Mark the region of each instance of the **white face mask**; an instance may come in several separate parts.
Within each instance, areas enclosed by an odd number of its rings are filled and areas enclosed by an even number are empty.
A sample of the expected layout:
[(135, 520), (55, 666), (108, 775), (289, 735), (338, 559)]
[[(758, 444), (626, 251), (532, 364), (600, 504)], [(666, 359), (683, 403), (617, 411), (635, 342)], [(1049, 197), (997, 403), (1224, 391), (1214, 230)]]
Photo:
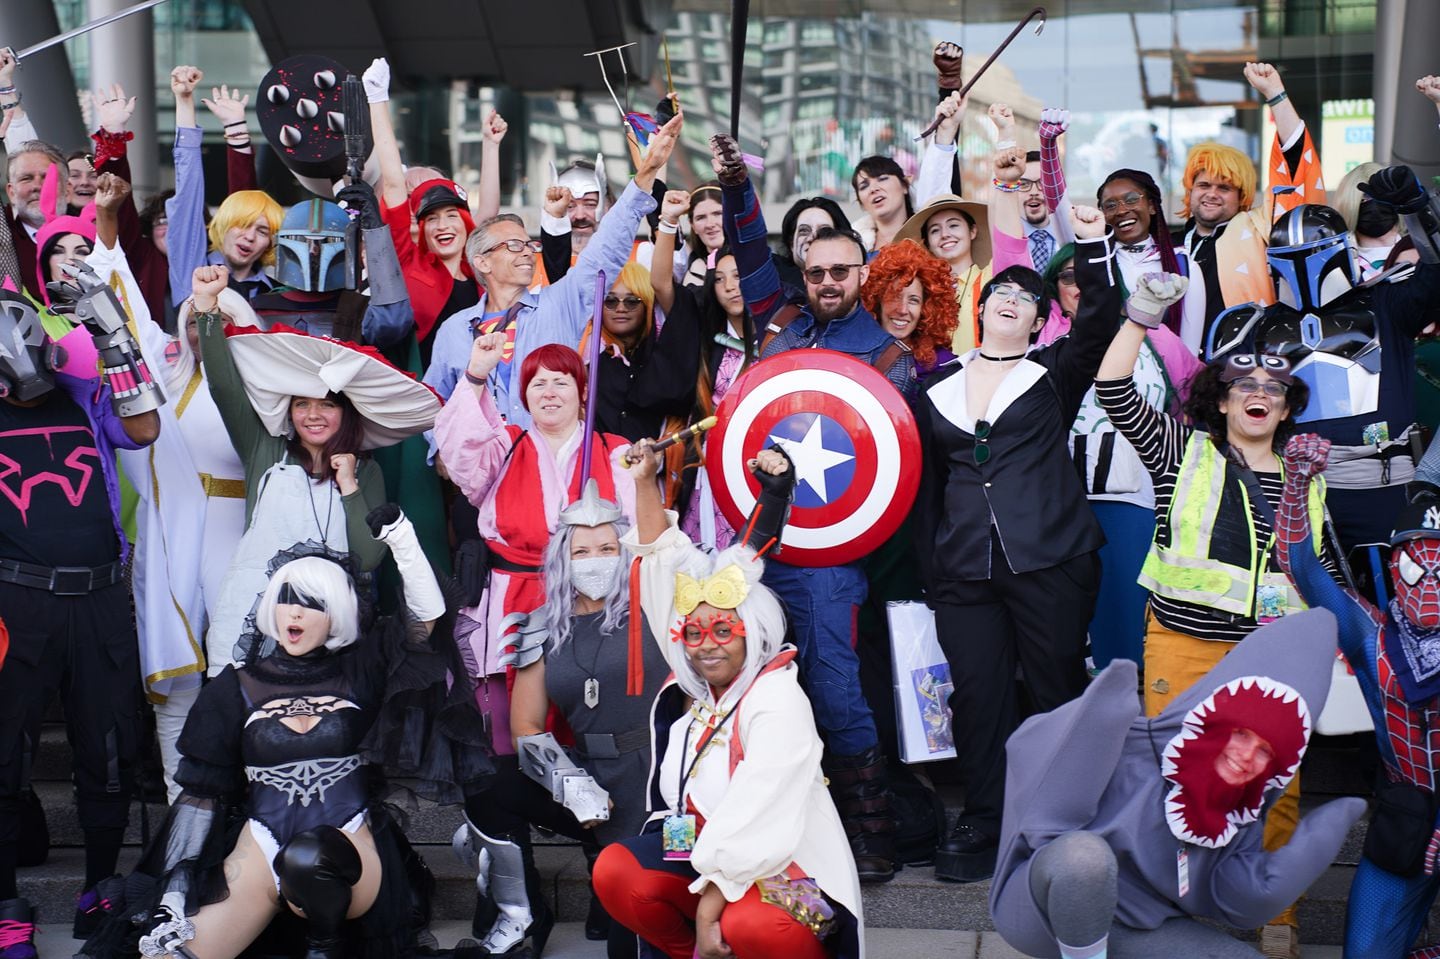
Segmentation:
[(613, 556), (582, 558), (571, 561), (571, 583), (577, 591), (590, 599), (598, 601), (604, 599), (609, 593), (621, 563), (621, 556)]

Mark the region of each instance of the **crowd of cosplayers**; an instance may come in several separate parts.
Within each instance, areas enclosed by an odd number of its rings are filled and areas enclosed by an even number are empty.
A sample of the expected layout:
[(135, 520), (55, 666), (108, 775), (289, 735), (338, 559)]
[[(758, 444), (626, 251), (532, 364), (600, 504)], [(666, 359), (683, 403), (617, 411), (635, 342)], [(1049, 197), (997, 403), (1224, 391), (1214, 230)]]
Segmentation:
[[(1178, 229), (1151, 175), (1115, 169), (1092, 197), (1071, 195), (1064, 174), (1065, 109), (1044, 110), (1035, 143), (1019, 143), (1011, 109), (993, 103), (993, 180), (980, 199), (960, 195), (961, 50), (940, 43), (935, 120), (914, 176), (888, 155), (858, 158), (851, 181), (861, 221), (824, 196), (788, 208), (773, 246), (752, 178), (764, 172), (730, 135), (710, 137), (715, 181), (686, 192), (664, 182), (685, 118), (674, 95), (628, 126), (633, 178), (615, 193), (601, 158), (556, 173), (537, 224), (500, 210), (501, 116), (485, 119), (478, 196), (400, 151), (384, 59), (357, 76), (318, 56), (286, 60), (251, 93), (219, 87), (195, 109), (201, 69), (173, 69), (175, 189), (136, 204), (127, 153), (134, 100), (117, 86), (95, 92), (93, 145), (67, 153), (26, 110), (15, 56), (0, 50), (0, 105), (9, 179), (0, 242), (0, 959), (35, 959), (35, 917), (20, 869), (46, 859), (46, 813), (29, 782), (51, 700), (62, 698), (85, 866), (73, 928), (85, 957), (388, 957), (445, 954), (428, 930), (434, 880), (393, 800), (401, 788), (454, 811), (453, 849), (478, 877), (474, 933), (453, 954), (541, 956), (552, 926), (531, 829), (570, 838), (587, 852), (593, 895), (586, 931), (617, 957), (861, 957), (865, 949), (862, 886), (920, 866), (951, 882), (989, 881), (994, 927), (1033, 957), (1253, 956), (1257, 945), (1268, 956), (1299, 956), (1295, 902), (1332, 862), (1367, 801), (1339, 798), (1300, 815), (1300, 763), (1313, 734), (1374, 732), (1380, 772), (1345, 929), (1347, 957), (1415, 957), (1440, 881), (1435, 727), (1440, 698), (1440, 456), (1421, 417), (1417, 353), (1440, 324), (1440, 197), (1407, 167), (1362, 164), (1329, 185), (1307, 127), (1270, 64), (1246, 63), (1243, 74), (1274, 120), (1264, 171), (1234, 147), (1201, 142), (1185, 158)], [(153, 753), (167, 809), (127, 876), (117, 874), (128, 818)], [(256, 185), (254, 125), (311, 196), (286, 210)], [(201, 119), (224, 135), (228, 197), (207, 209)], [(953, 821), (904, 739), (948, 746)], [(899, 665), (900, 609), (916, 612), (935, 653), (914, 678)], [(821, 510), (861, 501), (845, 544), (817, 549)], [(862, 456), (872, 406), (903, 443)], [(777, 396), (805, 430), (740, 418)], [(857, 428), (813, 397), (859, 409)], [(1440, 77), (1415, 83), (1440, 108)], [(930, 696), (913, 716), (901, 689)]]

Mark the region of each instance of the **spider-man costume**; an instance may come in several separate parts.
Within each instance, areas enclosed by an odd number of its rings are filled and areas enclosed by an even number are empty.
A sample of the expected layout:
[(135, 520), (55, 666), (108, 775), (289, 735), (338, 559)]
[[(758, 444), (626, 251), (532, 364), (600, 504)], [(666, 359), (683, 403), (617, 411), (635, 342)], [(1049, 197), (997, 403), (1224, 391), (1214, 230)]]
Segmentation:
[(1440, 945), (1411, 950), (1440, 888), (1437, 853), (1440, 849), (1440, 828), (1434, 823), (1435, 795), (1440, 754), (1440, 574), (1440, 498), (1428, 496), (1408, 505), (1397, 520), (1392, 538), (1391, 573), (1395, 597), (1383, 612), (1357, 594), (1338, 585), (1316, 559), (1310, 545), (1306, 498), (1311, 477), (1324, 469), (1330, 444), (1316, 435), (1293, 437), (1285, 451), (1286, 484), (1278, 519), (1279, 560), (1309, 606), (1324, 606), (1337, 617), (1339, 646), (1357, 676), (1374, 723), (1386, 780), (1428, 802), (1432, 819), (1427, 843), (1422, 835), (1412, 849), (1386, 850), (1416, 863), (1406, 876), (1375, 863), (1374, 834), (1369, 839), (1351, 888), (1347, 913), (1345, 955), (1351, 959), (1440, 959)]

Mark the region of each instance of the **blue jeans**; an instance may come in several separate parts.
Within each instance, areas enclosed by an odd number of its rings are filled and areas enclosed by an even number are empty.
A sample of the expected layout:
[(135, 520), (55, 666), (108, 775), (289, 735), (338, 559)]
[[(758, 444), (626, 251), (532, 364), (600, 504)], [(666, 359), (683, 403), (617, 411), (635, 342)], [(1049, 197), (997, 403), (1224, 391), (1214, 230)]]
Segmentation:
[(1146, 626), (1145, 612), (1150, 593), (1136, 581), (1154, 535), (1154, 511), (1128, 503), (1091, 500), (1090, 506), (1105, 535), (1106, 543), (1099, 551), (1101, 570), (1100, 586), (1089, 628), (1091, 650), (1096, 669), (1104, 669), (1113, 659), (1122, 658), (1141, 663)]
[(855, 564), (824, 568), (793, 567), (777, 560), (769, 560), (762, 580), (784, 603), (795, 634), (801, 668), (801, 681), (810, 699), (816, 723), (832, 756), (855, 756), (879, 744), (872, 713), (862, 693), (859, 676), (859, 662), (855, 649), (857, 608), (866, 600), (868, 585), (861, 569)]

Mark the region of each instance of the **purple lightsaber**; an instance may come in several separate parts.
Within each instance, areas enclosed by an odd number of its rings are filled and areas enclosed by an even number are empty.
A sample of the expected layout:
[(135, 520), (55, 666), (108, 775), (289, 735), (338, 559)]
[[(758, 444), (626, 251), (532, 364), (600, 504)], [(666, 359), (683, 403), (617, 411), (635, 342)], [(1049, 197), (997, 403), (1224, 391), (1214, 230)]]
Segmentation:
[(600, 342), (602, 337), (604, 300), (607, 290), (606, 275), (603, 270), (598, 272), (596, 277), (595, 308), (586, 360), (589, 383), (583, 434), (580, 485), (581, 495), (591, 475), (591, 457), (594, 428), (599, 367)]
[[(1031, 20), (1038, 16), (1041, 20), (1035, 29), (1035, 36), (1040, 35), (1045, 25), (1047, 14), (1044, 6), (1036, 6), (1025, 18), (1021, 20), (1002, 43), (982, 65), (972, 78), (959, 92), (962, 100), (988, 68), (1018, 35)], [(920, 140), (932, 134), (941, 122), (938, 118), (915, 139)]]

